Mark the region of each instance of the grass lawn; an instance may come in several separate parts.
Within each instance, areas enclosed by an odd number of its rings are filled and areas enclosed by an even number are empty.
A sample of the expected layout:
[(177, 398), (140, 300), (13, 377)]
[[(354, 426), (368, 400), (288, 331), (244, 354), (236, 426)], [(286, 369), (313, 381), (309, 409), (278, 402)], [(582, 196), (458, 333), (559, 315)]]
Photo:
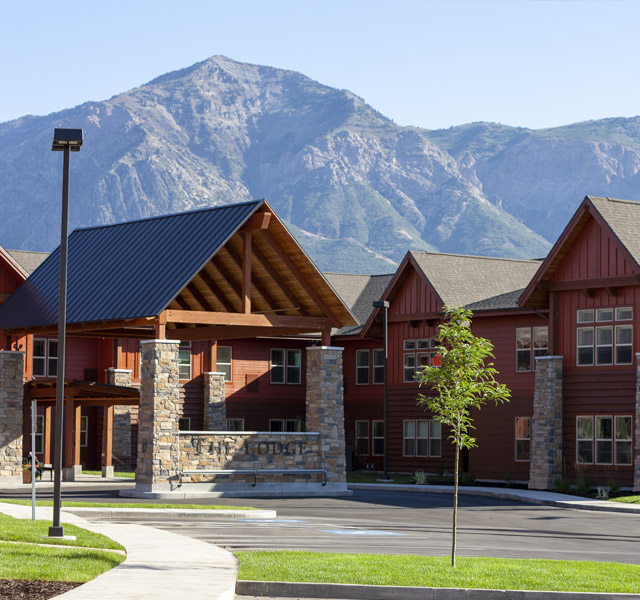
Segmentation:
[[(127, 471), (123, 472), (114, 472), (114, 477), (121, 477), (126, 478), (135, 479), (135, 473), (131, 471)], [(83, 470), (82, 473), (88, 475), (93, 475), (102, 476), (102, 471), (87, 470)]]
[(619, 502), (635, 504), (640, 504), (640, 495), (634, 495), (630, 496), (622, 496), (609, 499), (613, 502)]
[(47, 535), (50, 521), (33, 521), (25, 519), (18, 519), (0, 514), (0, 550), (0, 572), (3, 579), (36, 580), (82, 582), (88, 581), (119, 564), (125, 559), (125, 555), (111, 550), (125, 550), (121, 545), (102, 535), (85, 530), (69, 524), (64, 524), (65, 534), (76, 536), (76, 540), (53, 539), (41, 537)]
[[(149, 503), (83, 502), (79, 501), (62, 501), (62, 511), (65, 508), (83, 507), (102, 508), (133, 508), (180, 509), (217, 510), (258, 510), (252, 507), (217, 505), (191, 504)], [(11, 504), (24, 505), (31, 506), (32, 502), (30, 499), (2, 499), (0, 502)], [(49, 507), (53, 505), (52, 501), (46, 500), (36, 500), (36, 506)]]
[(82, 529), (69, 523), (64, 525), (65, 535), (76, 536), (76, 540), (68, 540), (60, 538), (42, 538), (47, 535), (51, 521), (47, 520), (37, 520), (17, 519), (0, 513), (0, 540), (7, 541), (16, 541), (43, 544), (76, 546), (93, 548), (124, 550), (123, 546), (103, 535)]
[(430, 557), (402, 555), (342, 554), (335, 553), (287, 552), (235, 552), (239, 562), (239, 580), (308, 582), (430, 587), (596, 592), (640, 593), (640, 566), (607, 562), (569, 561), (483, 558), (456, 558), (457, 568), (450, 568), (450, 557)]

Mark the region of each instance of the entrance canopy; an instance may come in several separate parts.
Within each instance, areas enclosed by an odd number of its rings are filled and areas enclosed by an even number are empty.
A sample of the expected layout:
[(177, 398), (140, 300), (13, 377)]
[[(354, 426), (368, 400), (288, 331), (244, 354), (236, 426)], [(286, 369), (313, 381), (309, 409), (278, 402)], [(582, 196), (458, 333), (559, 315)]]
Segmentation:
[[(356, 324), (355, 319), (326, 280), (264, 200), (260, 200), (113, 225), (74, 230), (69, 239), (67, 329), (69, 335), (194, 340), (320, 333), (328, 344), (330, 329)], [(0, 328), (7, 335), (37, 334), (44, 335), (57, 333), (59, 248), (0, 306)]]

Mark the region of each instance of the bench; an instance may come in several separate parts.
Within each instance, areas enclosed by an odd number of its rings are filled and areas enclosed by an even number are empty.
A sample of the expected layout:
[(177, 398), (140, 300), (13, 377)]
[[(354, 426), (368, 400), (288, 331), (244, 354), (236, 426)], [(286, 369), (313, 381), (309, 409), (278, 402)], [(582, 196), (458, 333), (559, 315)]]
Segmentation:
[(206, 470), (202, 469), (196, 470), (185, 470), (180, 473), (180, 481), (179, 485), (182, 485), (182, 475), (222, 475), (245, 474), (252, 474), (254, 477), (252, 488), (257, 485), (257, 475), (280, 474), (321, 474), (323, 477), (322, 486), (326, 485), (326, 469), (277, 469), (265, 468), (263, 469), (224, 469)]
[(38, 468), (39, 472), (40, 479), (42, 480), (42, 476), (43, 472), (49, 472), (50, 474), (50, 481), (53, 481), (53, 475), (54, 471), (53, 467), (47, 466), (42, 466)]

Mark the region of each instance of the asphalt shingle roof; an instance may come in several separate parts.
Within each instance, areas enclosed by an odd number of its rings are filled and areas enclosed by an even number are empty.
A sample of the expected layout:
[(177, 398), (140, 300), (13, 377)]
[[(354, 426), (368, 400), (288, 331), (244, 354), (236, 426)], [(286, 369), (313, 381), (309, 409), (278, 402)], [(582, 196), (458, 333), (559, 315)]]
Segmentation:
[(333, 331), (331, 335), (358, 335), (373, 310), (372, 301), (380, 300), (394, 274), (380, 275), (365, 275), (324, 273), (325, 277), (357, 320), (359, 324), (355, 327), (347, 327)]
[(588, 196), (588, 198), (596, 209), (608, 224), (639, 265), (640, 263), (640, 202), (603, 197)]
[(30, 275), (49, 255), (49, 253), (43, 252), (12, 250), (6, 250), (19, 265)]
[(525, 260), (412, 251), (411, 254), (444, 303), (449, 306), (466, 306), (520, 290), (526, 287), (540, 266), (541, 260)]

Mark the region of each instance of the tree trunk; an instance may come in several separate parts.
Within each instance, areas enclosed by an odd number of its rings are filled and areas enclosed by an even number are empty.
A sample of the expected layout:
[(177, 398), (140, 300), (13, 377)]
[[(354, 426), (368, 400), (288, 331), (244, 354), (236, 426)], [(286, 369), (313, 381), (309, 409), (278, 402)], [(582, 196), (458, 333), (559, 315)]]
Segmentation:
[(456, 546), (457, 524), (458, 498), (458, 484), (459, 470), (460, 436), (458, 435), (456, 439), (455, 448), (455, 458), (454, 481), (454, 495), (453, 518), (452, 542), (451, 563), (452, 568), (456, 566)]

